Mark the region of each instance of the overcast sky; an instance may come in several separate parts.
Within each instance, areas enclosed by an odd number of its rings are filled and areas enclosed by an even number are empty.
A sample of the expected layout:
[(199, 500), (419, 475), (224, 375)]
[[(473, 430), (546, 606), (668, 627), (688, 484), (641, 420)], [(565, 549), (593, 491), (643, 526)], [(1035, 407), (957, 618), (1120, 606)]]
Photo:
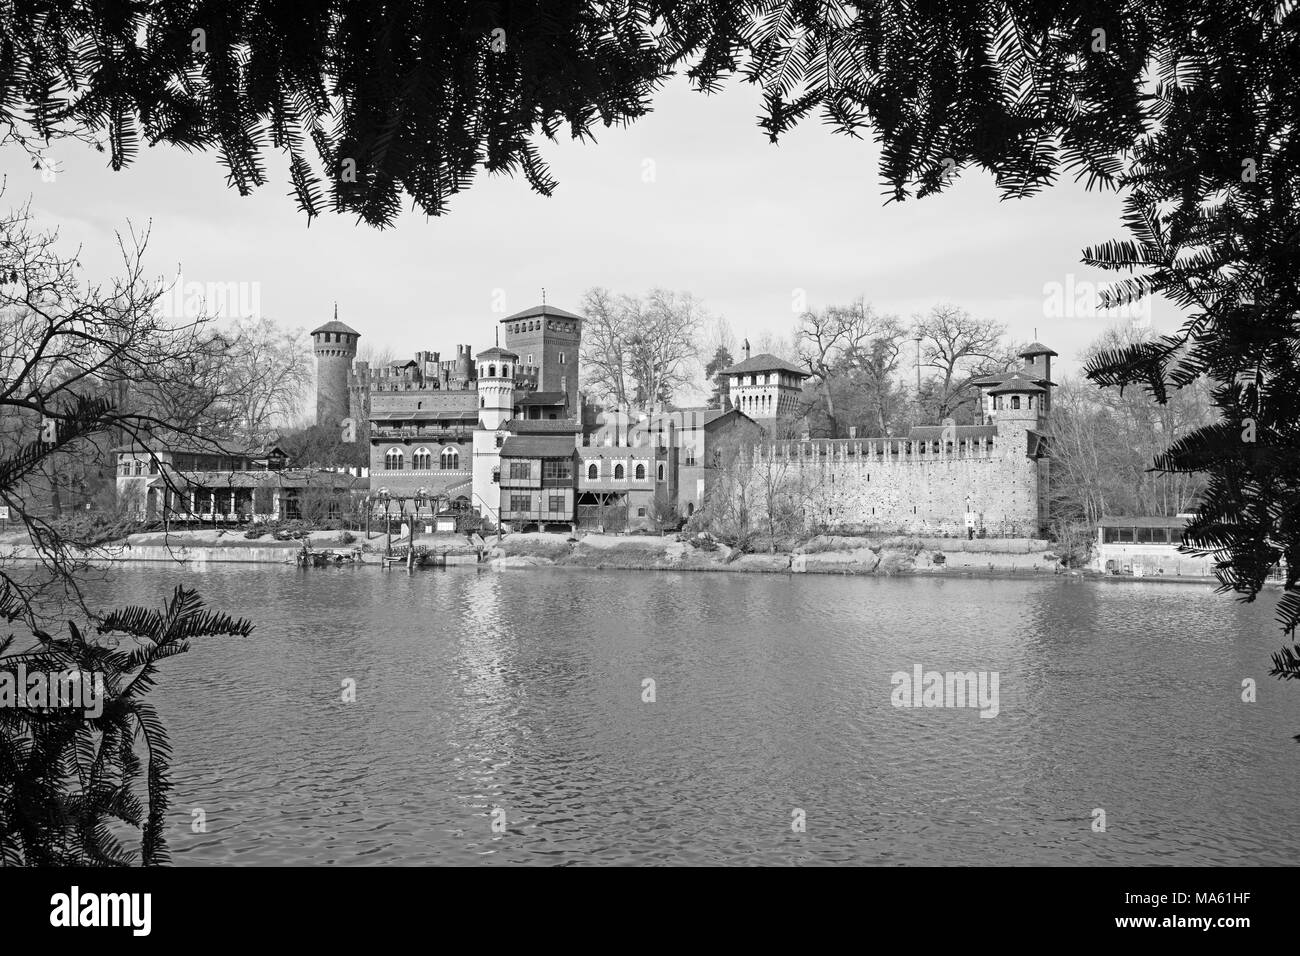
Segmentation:
[[(1043, 289), (1048, 282), (1104, 281), (1106, 276), (1078, 264), (1081, 247), (1120, 236), (1119, 198), (1067, 182), (1032, 199), (1002, 202), (984, 173), (967, 172), (946, 194), (884, 206), (875, 144), (833, 134), (815, 118), (774, 146), (757, 127), (759, 96), (739, 83), (710, 98), (676, 81), (659, 95), (654, 113), (627, 128), (600, 130), (597, 143), (540, 144), (559, 185), (550, 199), (532, 192), (522, 179), (481, 176), (441, 219), (409, 214), (384, 232), (329, 213), (308, 226), (291, 200), (282, 162), (271, 164), (268, 184), (245, 199), (227, 187), (217, 158), (163, 147), (144, 150), (126, 172), (112, 173), (104, 155), (71, 141), (52, 148), (58, 178), (49, 184), (11, 148), (0, 153), (8, 177), (7, 204), (31, 198), (40, 220), (59, 227), (69, 248), (81, 243), (88, 278), (105, 278), (114, 266), (113, 231), (152, 221), (149, 265), (161, 276), (182, 271), (186, 281), (258, 283), (261, 311), (284, 325), (309, 329), (329, 319), (337, 299), (340, 318), (362, 333), (363, 341), (407, 354), (423, 348), (453, 355), (455, 344), (468, 341), (476, 351), (492, 345), (496, 289), (511, 312), (537, 303), (545, 286), (548, 303), (576, 311), (582, 291), (596, 285), (634, 294), (657, 286), (690, 292), (749, 339), (790, 332), (798, 289), (813, 308), (865, 296), (878, 310), (906, 317), (944, 301), (1005, 323), (1017, 341), (1036, 337), (1061, 353), (1062, 373), (1075, 370), (1074, 355), (1116, 318), (1098, 314), (1049, 317)], [(1157, 333), (1176, 325), (1174, 311), (1157, 302), (1151, 320)]]

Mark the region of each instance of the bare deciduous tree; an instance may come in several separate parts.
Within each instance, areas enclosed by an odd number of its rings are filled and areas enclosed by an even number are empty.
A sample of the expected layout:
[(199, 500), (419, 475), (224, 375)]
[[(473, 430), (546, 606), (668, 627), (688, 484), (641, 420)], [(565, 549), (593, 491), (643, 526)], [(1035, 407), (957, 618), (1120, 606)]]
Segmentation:
[(644, 298), (615, 294), (603, 289), (591, 289), (584, 296), (582, 306), (585, 322), (581, 357), (585, 383), (594, 396), (618, 407), (644, 408), (671, 401), (676, 391), (690, 382), (693, 372), (691, 365), (698, 355), (700, 330), (706, 316), (691, 294), (654, 289)]
[(827, 420), (828, 437), (838, 438), (840, 430), (835, 400), (837, 380), (848, 373), (852, 357), (867, 348), (871, 339), (882, 332), (885, 322), (861, 297), (847, 306), (832, 306), (820, 311), (805, 312), (798, 321), (795, 333), (799, 363), (808, 369), (811, 378), (805, 385), (805, 403), (810, 407), (821, 405)]
[(223, 345), (212, 368), (216, 404), (227, 408), (230, 420), (238, 423), (238, 438), (250, 446), (266, 440), (274, 430), (286, 426), (300, 408), (312, 378), (312, 354), (309, 341), (301, 330), (283, 330), (271, 318), (239, 319), (219, 337)]
[[(76, 468), (116, 469), (109, 450), (124, 439), (147, 445), (153, 436), (184, 434), (223, 452), (219, 444), (160, 416), (159, 409), (188, 409), (191, 421), (202, 419), (204, 409), (195, 402), (192, 374), (208, 362), (211, 339), (207, 319), (172, 326), (162, 319), (157, 300), (167, 292), (158, 282), (146, 280), (142, 264), (149, 234), (118, 236), (123, 273), (106, 285), (88, 286), (83, 282), (78, 257), (58, 251), (57, 234), (37, 228), (28, 205), (0, 216), (0, 389), (0, 503), (10, 508), (11, 522), (25, 533), (19, 544), (33, 546), (37, 560), (18, 571), (0, 566), (0, 619), (23, 619), (34, 627), (44, 615), (37, 599), (59, 590), (80, 604), (75, 573), (86, 569), (82, 548), (94, 542), (62, 529), (57, 521), (59, 477)], [(171, 480), (158, 468), (163, 482)], [(149, 397), (138, 401), (133, 392)]]
[(976, 319), (965, 310), (953, 305), (941, 304), (933, 307), (927, 315), (914, 317), (913, 337), (920, 337), (921, 367), (935, 370), (935, 391), (938, 404), (936, 411), (938, 420), (952, 417), (960, 407), (974, 399), (973, 380), (1017, 362), (1002, 341), (1006, 328), (994, 320)]

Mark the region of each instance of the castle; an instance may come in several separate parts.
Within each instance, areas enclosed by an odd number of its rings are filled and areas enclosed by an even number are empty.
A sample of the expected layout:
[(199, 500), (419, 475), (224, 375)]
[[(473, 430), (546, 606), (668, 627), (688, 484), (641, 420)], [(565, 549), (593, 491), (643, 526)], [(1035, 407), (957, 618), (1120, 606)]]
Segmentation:
[(751, 355), (720, 373), (726, 383), (722, 408), (690, 408), (636, 415), (594, 415), (578, 388), (578, 359), (584, 319), (544, 303), (498, 320), (496, 345), (473, 355), (469, 345), (458, 345), (454, 361), (429, 351), (379, 369), (354, 360), (360, 334), (336, 318), (312, 332), (318, 369), (317, 424), (369, 423), (371, 494), (447, 504), (473, 510), (505, 528), (645, 527), (669, 506), (683, 518), (703, 507), (723, 467), (719, 449), (741, 440), (746, 448), (745, 478), (728, 486), (751, 498), (753, 518), (762, 518), (762, 486), (771, 505), (774, 474), (780, 473), (783, 509), (798, 508), (806, 525), (866, 532), (1037, 535), (1046, 523), (1049, 466), (1046, 422), (1050, 407), (1052, 349), (1035, 342), (1021, 353), (1023, 368), (978, 380), (981, 424), (918, 426), (901, 438), (784, 439), (800, 409), (806, 372), (772, 354)]

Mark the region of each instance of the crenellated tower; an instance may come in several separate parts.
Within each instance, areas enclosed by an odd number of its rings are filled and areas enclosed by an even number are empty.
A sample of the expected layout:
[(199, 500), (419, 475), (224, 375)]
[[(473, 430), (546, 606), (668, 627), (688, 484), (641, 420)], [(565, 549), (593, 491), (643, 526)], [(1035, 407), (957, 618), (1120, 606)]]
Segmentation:
[(360, 333), (338, 320), (336, 304), (334, 319), (312, 331), (312, 335), (317, 375), (316, 424), (336, 427), (351, 414), (350, 379)]

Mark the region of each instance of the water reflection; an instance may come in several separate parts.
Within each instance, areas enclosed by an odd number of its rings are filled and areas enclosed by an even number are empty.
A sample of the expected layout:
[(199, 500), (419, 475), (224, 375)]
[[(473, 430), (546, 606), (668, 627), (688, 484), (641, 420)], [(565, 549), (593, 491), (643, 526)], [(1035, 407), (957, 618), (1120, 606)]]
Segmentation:
[[(256, 618), (259, 629), (248, 639), (206, 642), (166, 665), (158, 702), (174, 734), (178, 798), (171, 837), (177, 862), (314, 863), (455, 862), (830, 863), (1294, 863), (1300, 838), (1277, 826), (1300, 779), (1292, 734), (1300, 731), (1300, 692), (1267, 679), (1268, 654), (1279, 642), (1267, 602), (1245, 607), (1193, 585), (1099, 584), (1059, 578), (1024, 581), (603, 572), (561, 570), (381, 572), (370, 569), (282, 569), (210, 565), (198, 575), (148, 569), (115, 570), (102, 585), (104, 600), (155, 602), (180, 580), (198, 585), (212, 605)], [(972, 709), (901, 709), (890, 706), (891, 673), (925, 669), (1000, 673), (1000, 715), (989, 721)], [(1258, 704), (1240, 702), (1240, 680), (1251, 675), (1260, 683)], [(208, 811), (209, 833), (189, 833), (190, 807)], [(506, 809), (508, 832), (491, 831), (492, 808)], [(1092, 833), (1091, 811), (1106, 809), (1108, 832)], [(357, 703), (342, 703), (340, 681), (356, 680)], [(807, 833), (789, 829), (794, 809), (807, 811)], [(656, 702), (641, 700), (645, 678), (655, 680)]]

